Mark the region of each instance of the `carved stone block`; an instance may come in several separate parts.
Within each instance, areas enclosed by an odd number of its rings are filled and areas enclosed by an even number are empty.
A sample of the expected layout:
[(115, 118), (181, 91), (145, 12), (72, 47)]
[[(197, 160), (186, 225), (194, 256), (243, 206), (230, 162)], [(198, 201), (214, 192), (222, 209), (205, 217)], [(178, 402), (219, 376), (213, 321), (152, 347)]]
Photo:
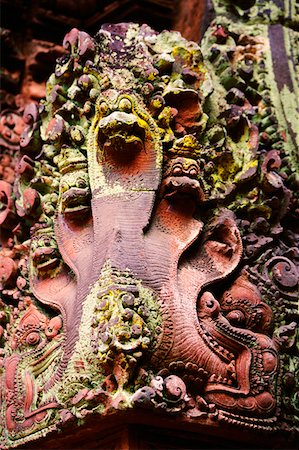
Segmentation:
[[(39, 438), (74, 421), (81, 424), (91, 416), (103, 417), (130, 410), (177, 416), (179, 420), (206, 426), (238, 427), (274, 435), (284, 429), (295, 433), (298, 423), (289, 417), (298, 409), (295, 373), (298, 367), (296, 340), (296, 297), (298, 253), (295, 231), (283, 232), (283, 226), (293, 201), (278, 149), (282, 132), (277, 130), (272, 102), (261, 91), (270, 53), (267, 34), (237, 34), (233, 26), (211, 25), (201, 48), (175, 32), (156, 33), (147, 25), (105, 24), (94, 38), (74, 28), (62, 41), (66, 54), (57, 60), (55, 71), (47, 81), (45, 101), (25, 107), (24, 122), (18, 114), (2, 112), (2, 169), (0, 185), (0, 218), (2, 249), (0, 254), (1, 326), (1, 412), (0, 429), (5, 448), (12, 448)], [(288, 391), (288, 408), (281, 392)]]

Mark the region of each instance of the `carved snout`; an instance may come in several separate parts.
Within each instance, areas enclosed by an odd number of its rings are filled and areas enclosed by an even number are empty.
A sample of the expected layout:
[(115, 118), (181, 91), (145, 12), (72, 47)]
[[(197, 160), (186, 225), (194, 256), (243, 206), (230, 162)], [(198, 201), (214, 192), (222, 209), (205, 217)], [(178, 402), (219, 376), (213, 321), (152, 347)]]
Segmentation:
[(105, 150), (109, 150), (111, 147), (116, 150), (132, 149), (140, 151), (143, 147), (145, 136), (146, 123), (133, 114), (119, 111), (115, 111), (108, 116), (101, 119), (99, 125), (99, 144), (104, 147)]
[(220, 312), (220, 305), (219, 303), (212, 294), (208, 291), (207, 291), (205, 292), (204, 292), (199, 301), (198, 306), (198, 315), (199, 319), (212, 318), (218, 317)]
[(84, 210), (89, 207), (90, 193), (89, 189), (79, 188), (71, 188), (62, 194), (62, 206), (64, 213), (67, 213)]
[(38, 247), (32, 254), (32, 259), (35, 265), (39, 272), (47, 271), (56, 267), (59, 265), (59, 254), (57, 249), (52, 247)]
[(188, 176), (171, 176), (163, 179), (162, 190), (162, 196), (170, 198), (179, 195), (186, 195), (191, 197), (197, 202), (204, 201), (205, 195), (201, 183), (197, 179), (193, 179)]

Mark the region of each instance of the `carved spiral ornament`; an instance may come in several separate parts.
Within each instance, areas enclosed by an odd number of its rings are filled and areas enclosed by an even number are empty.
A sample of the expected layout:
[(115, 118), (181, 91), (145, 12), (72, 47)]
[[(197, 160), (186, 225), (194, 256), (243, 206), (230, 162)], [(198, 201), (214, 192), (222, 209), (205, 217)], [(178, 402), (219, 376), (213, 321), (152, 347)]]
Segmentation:
[(269, 260), (266, 265), (267, 270), (269, 275), (272, 279), (279, 289), (287, 291), (295, 289), (298, 285), (299, 276), (297, 268), (294, 263), (287, 258), (283, 257), (274, 257)]

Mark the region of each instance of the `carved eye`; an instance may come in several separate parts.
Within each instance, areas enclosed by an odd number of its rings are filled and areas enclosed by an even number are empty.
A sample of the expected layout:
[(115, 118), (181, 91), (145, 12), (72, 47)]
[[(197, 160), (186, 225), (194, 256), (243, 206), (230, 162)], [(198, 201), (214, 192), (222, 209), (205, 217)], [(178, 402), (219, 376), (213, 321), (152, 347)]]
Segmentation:
[(122, 302), (125, 308), (126, 307), (133, 306), (135, 301), (135, 298), (133, 294), (131, 293), (125, 293), (122, 297)]
[(67, 191), (68, 189), (69, 191), (69, 186), (66, 182), (62, 182), (60, 186), (61, 192), (63, 193)]
[(87, 187), (87, 183), (86, 182), (83, 178), (79, 178), (76, 182), (76, 186), (79, 188), (85, 188)]
[(48, 237), (46, 237), (44, 238), (42, 243), (44, 244), (42, 245), (49, 246), (51, 245), (51, 239)]
[(44, 247), (45, 243), (44, 242), (44, 237), (41, 237), (38, 241), (38, 247)]
[(213, 301), (215, 300), (210, 299), (208, 301), (207, 299), (206, 306), (209, 308), (213, 308), (215, 302)]
[(192, 177), (196, 177), (198, 174), (198, 168), (195, 166), (191, 166), (189, 170), (189, 175)]
[(27, 344), (32, 346), (38, 344), (40, 340), (40, 337), (38, 333), (36, 332), (32, 332), (28, 334), (26, 338), (26, 342)]
[(100, 111), (102, 114), (103, 115), (107, 114), (108, 110), (109, 112), (109, 107), (107, 103), (103, 101), (103, 103), (102, 101), (99, 107)]
[(175, 165), (172, 170), (172, 173), (175, 175), (181, 175), (182, 173), (182, 166), (180, 165)]
[(239, 310), (231, 310), (226, 316), (226, 317), (232, 325), (239, 327), (246, 324), (246, 318), (243, 312)]
[(119, 105), (119, 109), (122, 111), (127, 112), (131, 112), (132, 110), (132, 104), (130, 100), (126, 98), (124, 98), (120, 100)]

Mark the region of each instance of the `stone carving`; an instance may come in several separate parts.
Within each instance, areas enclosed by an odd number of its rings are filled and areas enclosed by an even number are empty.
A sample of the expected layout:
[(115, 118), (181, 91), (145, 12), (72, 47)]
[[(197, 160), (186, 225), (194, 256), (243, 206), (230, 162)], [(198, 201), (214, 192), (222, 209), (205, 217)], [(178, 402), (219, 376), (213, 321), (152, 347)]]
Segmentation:
[[(48, 80), (46, 101), (26, 107), (24, 113), (25, 128), (21, 137), (15, 180), (4, 177), (0, 184), (1, 200), (0, 223), (3, 233), (0, 263), (2, 305), (0, 337), (4, 350), (1, 354), (1, 431), (5, 447), (14, 447), (40, 437), (72, 420), (81, 421), (90, 414), (106, 414), (129, 408), (146, 408), (208, 423), (212, 420), (273, 433), (279, 427), (294, 431), (290, 419), (279, 410), (283, 402), (294, 405), (297, 397), (293, 370), (285, 373), (282, 364), (295, 359), (297, 259), (294, 233), (283, 237), (281, 222), (291, 202), (290, 188), (285, 186), (276, 138), (265, 139), (274, 149), (266, 147), (258, 154), (259, 138), (264, 139), (263, 122), (260, 129), (256, 124), (267, 107), (256, 90), (260, 71), (267, 51), (266, 37), (240, 35), (221, 25), (210, 29), (203, 44), (210, 62), (205, 62), (198, 44), (187, 41), (175, 32), (156, 33), (150, 27), (133, 24), (107, 24), (92, 38), (84, 32), (74, 29), (66, 35), (63, 45), (67, 53), (57, 61), (55, 72)], [(282, 401), (279, 384), (283, 376), (290, 396)], [(288, 303), (289, 312), (284, 317), (273, 297)], [(269, 255), (268, 245), (279, 238), (275, 252)]]

